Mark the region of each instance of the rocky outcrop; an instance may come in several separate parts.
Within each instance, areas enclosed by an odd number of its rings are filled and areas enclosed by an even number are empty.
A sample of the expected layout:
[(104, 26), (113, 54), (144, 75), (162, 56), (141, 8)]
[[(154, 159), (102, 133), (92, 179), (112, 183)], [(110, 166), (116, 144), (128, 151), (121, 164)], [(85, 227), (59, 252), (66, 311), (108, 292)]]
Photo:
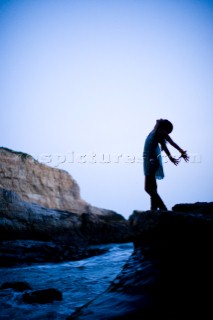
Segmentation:
[[(138, 319), (148, 320), (162, 318), (168, 320), (178, 320), (184, 318), (192, 319), (197, 318), (206, 320), (213, 318), (211, 293), (213, 282), (212, 274), (213, 266), (212, 258), (213, 230), (213, 220), (212, 203), (202, 205), (197, 203), (193, 206), (200, 209), (195, 212), (180, 212), (170, 211), (166, 212), (148, 211), (144, 212), (134, 211), (129, 219), (134, 236), (134, 242), (135, 248), (134, 252), (124, 267), (122, 271), (105, 292), (71, 315), (68, 319), (90, 320), (97, 319), (101, 320), (120, 319)], [(183, 209), (184, 205), (174, 207)], [(186, 204), (185, 209), (190, 206)]]
[(11, 150), (7, 148), (0, 147), (0, 188), (11, 190), (17, 193), (23, 201), (38, 204), (47, 208), (61, 210), (80, 214), (85, 212), (89, 212), (95, 214), (107, 214), (107, 210), (95, 207), (80, 198), (80, 189), (77, 183), (69, 173), (63, 170), (51, 167), (38, 162), (31, 156), (25, 153)]
[(172, 210), (177, 212), (190, 213), (194, 213), (208, 215), (212, 215), (213, 213), (213, 202), (207, 203), (209, 202), (197, 202), (195, 203), (189, 203), (177, 204), (174, 206), (173, 206)]
[[(79, 259), (102, 253), (97, 250), (88, 249), (87, 247), (92, 244), (97, 244), (125, 242), (130, 241), (131, 236), (129, 228), (129, 222), (120, 215), (112, 211), (106, 210), (106, 214), (100, 214), (84, 213), (80, 214), (64, 211), (46, 208), (34, 203), (24, 202), (15, 192), (8, 190), (0, 189), (0, 266), (10, 266), (19, 263), (48, 262), (58, 262)], [(28, 240), (35, 240), (31, 242)]]
[(78, 230), (82, 227), (80, 216), (75, 213), (68, 212), (45, 208), (37, 204), (25, 202), (14, 192), (10, 190), (0, 189), (0, 240), (32, 239), (33, 240), (43, 240), (47, 241), (61, 239), (67, 239), (67, 241), (79, 242)]

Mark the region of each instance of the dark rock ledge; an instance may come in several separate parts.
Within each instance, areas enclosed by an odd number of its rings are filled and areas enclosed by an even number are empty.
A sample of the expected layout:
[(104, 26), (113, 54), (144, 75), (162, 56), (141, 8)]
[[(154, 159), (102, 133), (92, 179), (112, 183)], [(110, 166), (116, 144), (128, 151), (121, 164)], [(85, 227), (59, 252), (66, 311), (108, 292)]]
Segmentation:
[(178, 320), (183, 318), (190, 319), (198, 318), (203, 320), (212, 319), (213, 315), (212, 306), (212, 275), (213, 271), (212, 255), (213, 233), (213, 218), (212, 203), (195, 203), (197, 204), (174, 206), (182, 211), (154, 212), (150, 211), (142, 212), (134, 211), (129, 220), (134, 236), (135, 250), (121, 272), (106, 291), (71, 315), (66, 319), (98, 320), (121, 319), (136, 319), (151, 320), (155, 319)]
[(67, 243), (44, 241), (22, 240), (10, 240), (8, 241), (2, 241), (0, 244), (0, 267), (11, 267), (19, 265), (27, 265), (45, 263), (58, 263), (68, 261), (74, 261), (79, 260), (106, 253), (108, 249), (86, 246), (78, 247), (73, 245), (65, 244)]
[(125, 220), (120, 214), (107, 210), (101, 214), (94, 214), (90, 212), (85, 212), (80, 214), (54, 209), (46, 208), (34, 203), (25, 202), (13, 191), (0, 188), (0, 267), (6, 267), (21, 264), (25, 264), (49, 262), (60, 262), (64, 261), (77, 260), (106, 252), (106, 250), (93, 247), (90, 245), (129, 242), (131, 238), (129, 226), (129, 221)]

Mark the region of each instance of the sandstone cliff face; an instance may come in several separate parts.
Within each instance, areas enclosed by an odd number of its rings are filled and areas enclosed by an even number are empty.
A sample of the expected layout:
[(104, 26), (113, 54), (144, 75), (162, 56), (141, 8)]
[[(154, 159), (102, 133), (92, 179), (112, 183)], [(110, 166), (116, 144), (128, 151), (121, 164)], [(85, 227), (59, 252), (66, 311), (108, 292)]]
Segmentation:
[(22, 200), (27, 202), (36, 203), (47, 208), (62, 210), (82, 214), (80, 213), (89, 212), (97, 214), (106, 214), (107, 210), (96, 208), (89, 204), (80, 197), (80, 189), (77, 183), (68, 172), (60, 169), (50, 167), (39, 162), (32, 158), (31, 156), (21, 152), (16, 152), (6, 148), (0, 147), (0, 188), (14, 191), (20, 196)]

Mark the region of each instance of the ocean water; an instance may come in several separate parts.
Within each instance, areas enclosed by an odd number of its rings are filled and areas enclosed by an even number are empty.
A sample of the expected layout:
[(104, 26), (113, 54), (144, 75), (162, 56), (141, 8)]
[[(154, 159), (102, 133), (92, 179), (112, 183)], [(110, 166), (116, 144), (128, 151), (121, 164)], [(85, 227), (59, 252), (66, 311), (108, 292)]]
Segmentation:
[(33, 290), (37, 290), (51, 288), (55, 288), (61, 291), (63, 295), (63, 300), (54, 302), (47, 304), (28, 304), (24, 303), (22, 297), (24, 292), (16, 292), (11, 289), (0, 290), (0, 320), (59, 320), (63, 320), (78, 308), (94, 298), (107, 289), (111, 282), (119, 273), (133, 251), (133, 243), (126, 243), (124, 244), (114, 244), (95, 246), (101, 248), (107, 248), (108, 250), (105, 254), (96, 256), (81, 260), (63, 263), (49, 263), (22, 267), (4, 268), (0, 268), (0, 286), (3, 282), (12, 281), (28, 281)]

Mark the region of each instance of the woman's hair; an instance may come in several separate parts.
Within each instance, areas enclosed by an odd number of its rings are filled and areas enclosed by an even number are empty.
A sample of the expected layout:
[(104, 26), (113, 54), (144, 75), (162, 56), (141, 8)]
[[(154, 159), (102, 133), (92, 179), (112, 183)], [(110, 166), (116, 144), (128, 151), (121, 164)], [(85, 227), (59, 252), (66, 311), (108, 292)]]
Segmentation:
[(171, 133), (173, 129), (173, 125), (170, 121), (166, 119), (161, 119), (163, 120), (160, 120), (159, 128), (166, 130), (166, 131), (169, 135)]
[[(158, 121), (158, 128), (156, 129), (163, 129), (169, 134), (171, 133), (173, 129), (173, 125), (169, 120), (165, 119), (161, 119), (159, 120)], [(159, 139), (159, 143), (161, 144), (161, 148), (163, 151), (166, 144), (167, 141), (161, 136)]]

